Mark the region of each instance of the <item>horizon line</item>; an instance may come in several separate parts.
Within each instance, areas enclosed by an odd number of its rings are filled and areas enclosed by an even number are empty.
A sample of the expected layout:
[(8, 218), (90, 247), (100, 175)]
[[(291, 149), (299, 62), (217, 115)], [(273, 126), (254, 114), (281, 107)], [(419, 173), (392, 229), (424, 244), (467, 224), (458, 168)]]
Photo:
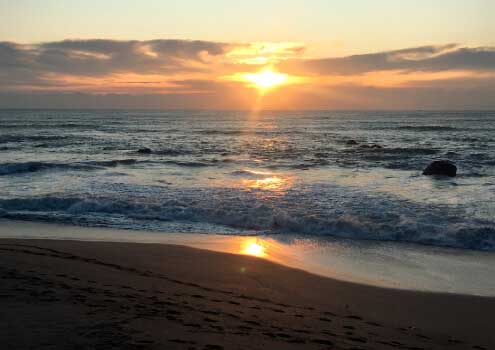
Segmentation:
[[(495, 112), (495, 108), (470, 108), (448, 109), (436, 108), (423, 109), (419, 108), (413, 109), (388, 109), (384, 108), (372, 109), (330, 109), (262, 109), (257, 112), (440, 112), (438, 111), (445, 112)], [(0, 111), (17, 110), (24, 111), (35, 110), (65, 110), (69, 111), (76, 110), (80, 110), (96, 111), (100, 110), (105, 111), (119, 111), (123, 110), (146, 111), (203, 111), (236, 112), (254, 112), (250, 109), (229, 109), (207, 108), (124, 108), (120, 107), (110, 108), (94, 108), (90, 107), (80, 108), (74, 108), (44, 107), (36, 108), (0, 107)]]

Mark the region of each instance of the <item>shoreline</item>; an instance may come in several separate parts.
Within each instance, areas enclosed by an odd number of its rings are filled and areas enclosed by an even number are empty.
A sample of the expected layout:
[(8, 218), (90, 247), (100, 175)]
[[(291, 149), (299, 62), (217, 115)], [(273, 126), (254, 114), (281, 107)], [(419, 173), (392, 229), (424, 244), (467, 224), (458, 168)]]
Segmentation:
[[(263, 236), (181, 233), (171, 233), (99, 227), (85, 227), (66, 224), (0, 219), (0, 237), (8, 238), (64, 240), (167, 244), (180, 245), (224, 253), (255, 255), (285, 266), (303, 270), (317, 275), (355, 283), (394, 289), (467, 295), (495, 297), (495, 253), (392, 242), (340, 239), (302, 238), (289, 235)], [(252, 244), (260, 251), (250, 251)]]
[[(123, 342), (115, 345), (141, 344), (146, 348), (187, 348), (188, 342), (194, 342), (206, 349), (208, 344), (226, 348), (253, 349), (268, 346), (272, 348), (317, 348), (331, 344), (336, 349), (347, 349), (351, 345), (382, 349), (397, 348), (468, 349), (488, 349), (495, 346), (495, 338), (491, 331), (495, 318), (495, 298), (399, 290), (369, 286), (319, 276), (254, 257), (216, 252), (176, 245), (55, 240), (2, 239), (0, 243), (0, 257), (3, 282), (0, 302), (4, 311), (4, 320), (12, 319), (11, 335), (1, 334), (5, 344), (20, 338), (27, 322), (45, 334), (42, 338), (49, 343), (70, 341), (79, 344), (83, 341), (70, 324), (59, 326), (70, 316), (84, 333), (83, 339), (96, 346), (102, 337), (86, 337), (89, 331), (118, 318), (108, 330), (108, 345), (121, 335)], [(53, 321), (68, 335), (59, 340), (53, 329)], [(37, 344), (38, 338), (28, 336), (25, 340), (30, 345)], [(41, 322), (47, 317), (52, 322)]]

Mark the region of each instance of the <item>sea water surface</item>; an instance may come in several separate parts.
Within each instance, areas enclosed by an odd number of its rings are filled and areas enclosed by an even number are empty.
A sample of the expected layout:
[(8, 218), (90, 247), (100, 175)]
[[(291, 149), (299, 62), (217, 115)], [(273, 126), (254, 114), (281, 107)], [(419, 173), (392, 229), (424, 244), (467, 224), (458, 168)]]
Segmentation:
[[(283, 240), (324, 240), (330, 237), (343, 237), (353, 240), (395, 241), (480, 250), (495, 251), (495, 112), (345, 112), (317, 111), (285, 112), (191, 111), (77, 110), (1, 110), (0, 115), (0, 218), (65, 223), (79, 225), (183, 233), (189, 232), (234, 235), (257, 235)], [(449, 159), (458, 166), (458, 176), (454, 178), (423, 177), (422, 170), (435, 159)]]

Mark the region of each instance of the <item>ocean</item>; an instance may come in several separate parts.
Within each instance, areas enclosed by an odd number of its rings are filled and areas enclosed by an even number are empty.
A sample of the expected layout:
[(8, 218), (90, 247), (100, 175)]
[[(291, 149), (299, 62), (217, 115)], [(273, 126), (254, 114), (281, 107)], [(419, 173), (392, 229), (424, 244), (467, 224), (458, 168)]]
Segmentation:
[[(324, 240), (329, 237), (343, 237), (353, 240), (395, 241), (480, 250), (495, 251), (495, 112), (478, 112), (420, 111), (402, 112), (268, 111), (255, 113), (235, 111), (47, 110), (0, 110), (0, 217), (9, 219), (64, 223), (84, 226), (122, 228), (161, 232), (267, 236), (275, 239), (286, 236)], [(422, 175), (423, 170), (432, 160), (449, 159), (458, 166), (458, 176), (454, 178), (431, 177)]]

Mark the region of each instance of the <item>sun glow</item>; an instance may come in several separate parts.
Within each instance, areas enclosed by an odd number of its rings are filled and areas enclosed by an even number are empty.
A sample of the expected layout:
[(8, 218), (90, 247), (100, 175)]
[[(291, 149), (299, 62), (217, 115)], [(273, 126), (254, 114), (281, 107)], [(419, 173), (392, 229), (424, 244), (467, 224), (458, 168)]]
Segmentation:
[(265, 90), (282, 84), (286, 82), (289, 76), (286, 74), (275, 72), (269, 69), (266, 69), (262, 71), (257, 73), (247, 73), (243, 75), (244, 80), (251, 83), (256, 87), (261, 90)]

